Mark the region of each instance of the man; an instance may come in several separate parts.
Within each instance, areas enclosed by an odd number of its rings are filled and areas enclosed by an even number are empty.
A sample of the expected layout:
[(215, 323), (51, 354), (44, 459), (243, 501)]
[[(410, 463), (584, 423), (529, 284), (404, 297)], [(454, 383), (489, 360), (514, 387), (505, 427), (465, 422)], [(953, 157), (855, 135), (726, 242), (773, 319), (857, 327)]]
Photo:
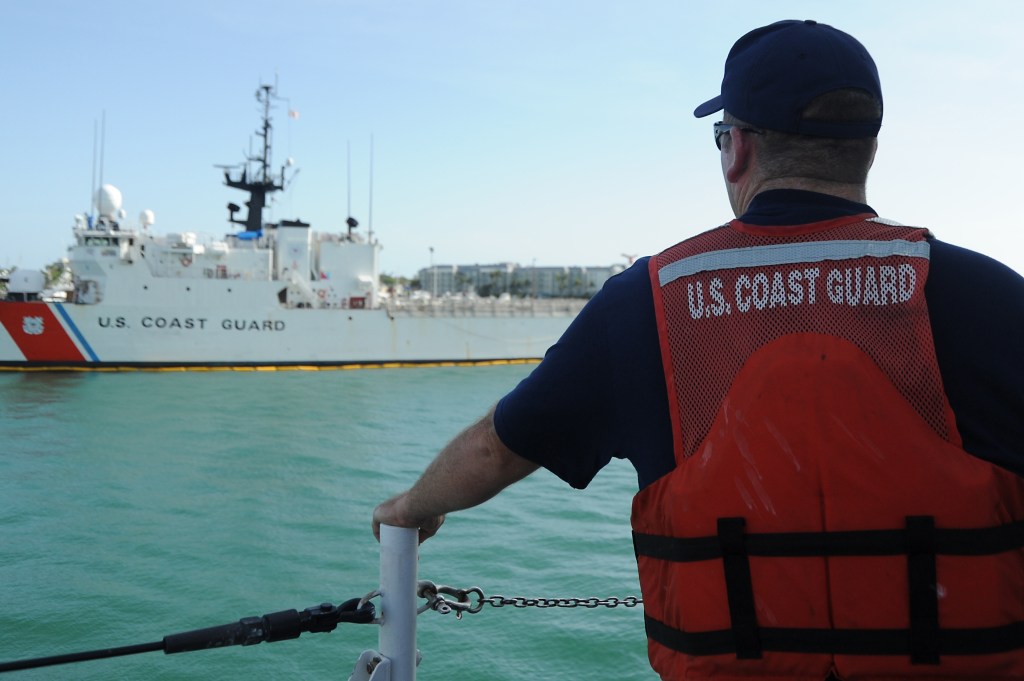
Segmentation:
[(714, 130), (729, 198), (738, 219), (678, 244), (611, 279), (526, 380), (444, 449), (412, 488), (375, 509), (374, 530), (382, 523), (420, 529), (421, 540), (436, 532), (447, 513), (478, 504), (542, 466), (580, 489), (614, 456), (630, 459), (640, 484), (632, 515), (651, 663), (664, 679), (757, 679), (1024, 678), (1024, 278), (987, 257), (937, 241), (928, 231), (881, 219), (866, 203), (865, 185), (882, 119), (882, 95), (875, 63), (861, 44), (845, 33), (817, 22), (784, 21), (754, 30), (738, 40), (727, 58), (721, 94), (694, 110), (698, 118), (725, 109)]

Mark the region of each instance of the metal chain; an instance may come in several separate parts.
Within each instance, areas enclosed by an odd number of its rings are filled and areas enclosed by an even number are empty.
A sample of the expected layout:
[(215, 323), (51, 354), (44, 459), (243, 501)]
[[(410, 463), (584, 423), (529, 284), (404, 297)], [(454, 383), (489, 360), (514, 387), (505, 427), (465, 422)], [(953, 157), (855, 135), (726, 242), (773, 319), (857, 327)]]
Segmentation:
[(634, 607), (643, 603), (643, 599), (633, 596), (622, 598), (612, 597), (601, 599), (595, 597), (583, 598), (541, 598), (507, 597), (497, 595), (480, 599), (485, 603), (494, 607), (510, 606), (520, 608), (530, 607), (547, 608), (559, 607), (564, 608), (574, 608), (578, 607), (591, 608), (603, 607), (610, 608), (619, 606)]
[[(418, 609), (418, 614), (430, 609), (445, 615), (453, 611), (460, 620), (463, 613), (475, 614), (480, 612), (485, 604), (494, 607), (510, 606), (517, 608), (535, 607), (540, 608), (595, 608), (602, 607), (611, 608), (619, 606), (634, 607), (643, 603), (642, 598), (631, 596), (623, 598), (612, 597), (601, 599), (596, 597), (580, 598), (543, 598), (509, 597), (498, 595), (487, 597), (479, 587), (461, 589), (435, 584), (429, 581), (419, 581), (417, 587), (417, 594), (427, 600), (426, 604)], [(444, 595), (453, 596), (456, 600), (448, 600)], [(471, 600), (470, 595), (476, 596), (475, 601)]]

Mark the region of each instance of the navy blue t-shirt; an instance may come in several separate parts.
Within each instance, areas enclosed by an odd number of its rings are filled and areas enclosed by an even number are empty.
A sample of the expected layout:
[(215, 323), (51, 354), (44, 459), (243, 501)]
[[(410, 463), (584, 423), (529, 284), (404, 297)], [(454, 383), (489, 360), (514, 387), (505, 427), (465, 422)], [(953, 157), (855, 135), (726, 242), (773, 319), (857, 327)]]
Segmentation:
[[(551, 471), (576, 488), (584, 488), (612, 457), (628, 459), (635, 467), (641, 489), (675, 468), (667, 396), (646, 257), (606, 283), (528, 377), (498, 403), (494, 420), (499, 437), (511, 450)], [(1024, 475), (1024, 277), (991, 258), (931, 238), (930, 272), (925, 291), (941, 375), (967, 452)], [(740, 220), (751, 225), (776, 226), (804, 224), (875, 211), (868, 206), (822, 194), (793, 190), (775, 190), (758, 194)]]

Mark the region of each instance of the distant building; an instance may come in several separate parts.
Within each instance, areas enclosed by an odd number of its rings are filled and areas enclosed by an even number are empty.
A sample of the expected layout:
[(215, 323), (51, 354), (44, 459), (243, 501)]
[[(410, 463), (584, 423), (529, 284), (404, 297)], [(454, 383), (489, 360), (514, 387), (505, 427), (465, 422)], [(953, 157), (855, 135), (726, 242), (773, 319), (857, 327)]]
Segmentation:
[(515, 297), (535, 297), (540, 298), (563, 297), (588, 298), (593, 296), (609, 278), (625, 269), (624, 265), (596, 267), (567, 266), (545, 267), (524, 267), (511, 263), (480, 265), (435, 265), (421, 269), (418, 274), (421, 290), (434, 296), (442, 296), (448, 294), (473, 294), (483, 297), (499, 296), (506, 293)]

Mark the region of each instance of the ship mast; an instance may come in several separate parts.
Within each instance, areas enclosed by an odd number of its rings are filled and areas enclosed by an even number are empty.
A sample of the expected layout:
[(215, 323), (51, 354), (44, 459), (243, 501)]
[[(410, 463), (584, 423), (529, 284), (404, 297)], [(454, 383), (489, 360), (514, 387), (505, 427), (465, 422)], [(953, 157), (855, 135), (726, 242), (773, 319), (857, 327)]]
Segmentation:
[[(258, 156), (247, 156), (246, 163), (236, 176), (232, 176), (230, 169), (224, 169), (225, 185), (248, 192), (251, 198), (245, 203), (248, 210), (244, 221), (235, 217), (235, 213), (241, 209), (233, 203), (228, 204), (230, 223), (244, 225), (247, 232), (260, 232), (263, 226), (263, 210), (266, 205), (268, 195), (284, 189), (284, 167), (279, 177), (275, 178), (270, 169), (272, 123), (270, 114), (271, 100), (274, 96), (274, 87), (270, 85), (261, 85), (255, 95), (258, 102), (263, 105), (262, 129), (255, 133), (262, 138), (262, 154)], [(249, 177), (250, 164), (256, 163), (258, 170), (253, 178)]]

